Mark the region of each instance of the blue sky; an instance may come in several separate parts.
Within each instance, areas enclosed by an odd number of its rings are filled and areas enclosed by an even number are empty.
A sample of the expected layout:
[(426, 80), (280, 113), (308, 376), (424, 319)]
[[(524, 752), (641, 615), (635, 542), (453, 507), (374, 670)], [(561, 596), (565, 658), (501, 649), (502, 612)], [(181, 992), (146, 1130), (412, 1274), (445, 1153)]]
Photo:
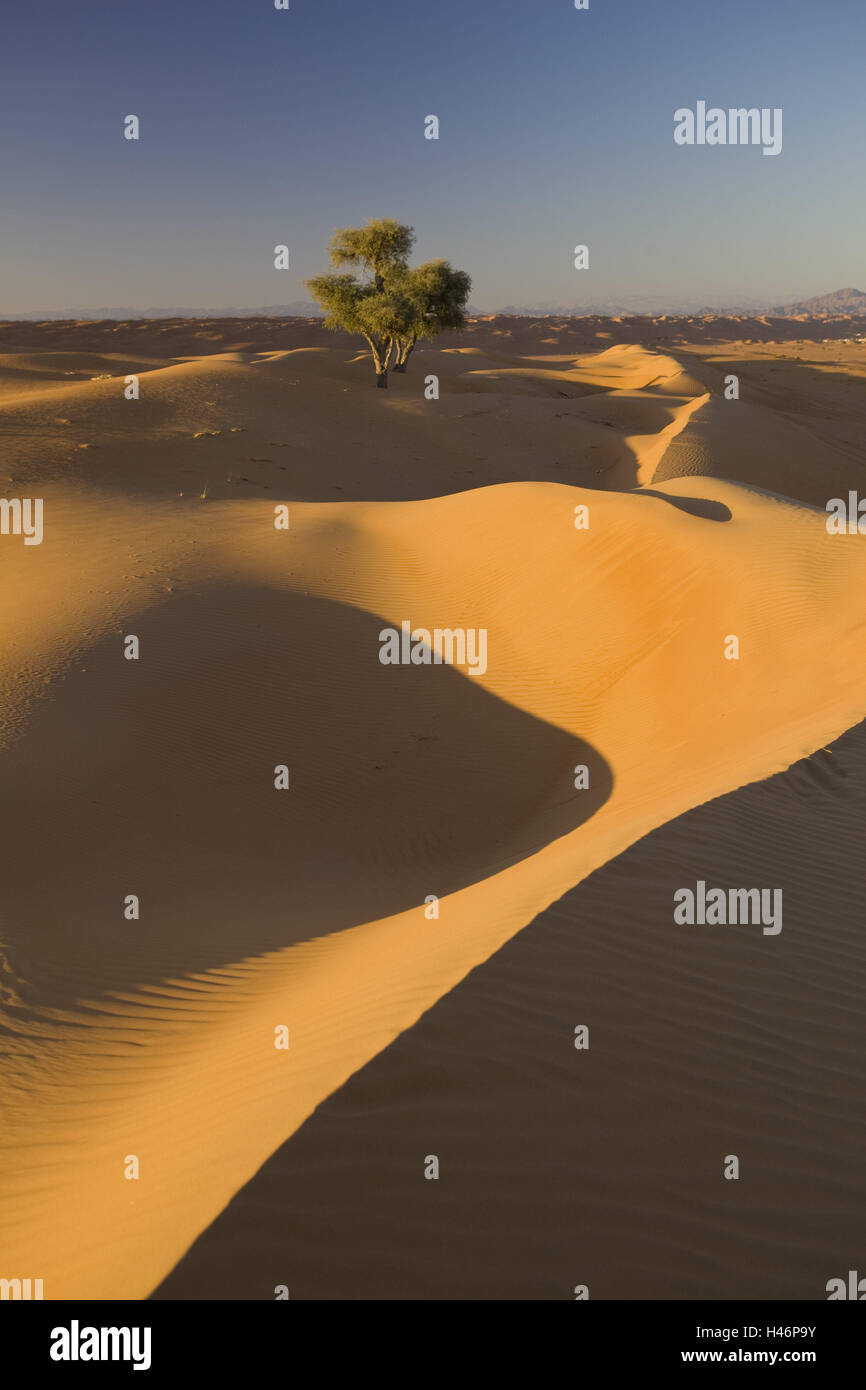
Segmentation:
[[(327, 268), (327, 243), (333, 227), (391, 215), (416, 226), (418, 260), (442, 255), (471, 274), (476, 305), (625, 302), (695, 303), (773, 302), (866, 283), (866, 7), (861, 0), (593, 0), (583, 13), (569, 0), (293, 0), (287, 13), (268, 0), (46, 0), (7, 11), (0, 65), (0, 312), (106, 306), (254, 306), (305, 299), (304, 277)], [(784, 148), (776, 159), (752, 147), (678, 147), (673, 140), (673, 112), (703, 99), (711, 105), (783, 108)], [(142, 120), (139, 142), (123, 140), (123, 118), (133, 112)], [(424, 117), (433, 112), (441, 121), (439, 142), (424, 140)], [(273, 269), (273, 247), (290, 246), (291, 270)], [(573, 269), (575, 244), (590, 246), (590, 270)]]

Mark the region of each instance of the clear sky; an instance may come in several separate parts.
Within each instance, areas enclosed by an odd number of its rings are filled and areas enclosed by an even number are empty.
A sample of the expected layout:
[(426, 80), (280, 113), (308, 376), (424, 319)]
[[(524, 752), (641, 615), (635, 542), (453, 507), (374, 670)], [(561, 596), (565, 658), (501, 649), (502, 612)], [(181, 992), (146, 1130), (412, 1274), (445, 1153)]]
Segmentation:
[[(444, 256), (473, 276), (472, 302), (486, 309), (540, 303), (785, 301), (852, 285), (866, 289), (866, 2), (855, 0), (590, 0), (589, 11), (575, 11), (574, 0), (293, 0), (287, 13), (262, 0), (34, 0), (6, 8), (0, 60), (0, 312), (106, 306), (257, 306), (308, 298), (302, 280), (326, 267), (331, 229), (389, 215), (416, 226), (418, 259)], [(753, 147), (679, 147), (673, 141), (674, 111), (703, 99), (710, 105), (783, 108), (783, 151), (774, 158)], [(289, 271), (273, 269), (273, 247), (282, 242), (292, 250)], [(441, 120), (439, 142), (424, 139), (424, 118), (433, 113)], [(590, 270), (573, 269), (575, 244), (590, 246)], [(122, 138), (127, 114), (141, 117), (140, 141)]]

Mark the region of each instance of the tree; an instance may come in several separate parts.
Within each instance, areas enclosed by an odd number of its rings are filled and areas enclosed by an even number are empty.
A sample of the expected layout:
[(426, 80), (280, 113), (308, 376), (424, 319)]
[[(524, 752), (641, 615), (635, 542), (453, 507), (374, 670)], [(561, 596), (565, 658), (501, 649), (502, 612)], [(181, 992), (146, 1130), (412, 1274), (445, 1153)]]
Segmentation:
[(387, 387), (389, 370), (393, 361), (395, 371), (403, 372), (419, 338), (429, 338), (446, 329), (459, 329), (465, 325), (465, 306), (471, 283), (467, 273), (454, 270), (447, 261), (433, 261), (411, 270), (407, 262), (415, 240), (414, 229), (390, 219), (373, 219), (361, 228), (336, 229), (330, 243), (330, 260), (337, 269), (347, 265), (360, 268), (364, 279), (352, 274), (320, 275), (306, 282), (308, 290), (326, 311), (325, 326), (362, 335), (369, 345), (379, 388)]

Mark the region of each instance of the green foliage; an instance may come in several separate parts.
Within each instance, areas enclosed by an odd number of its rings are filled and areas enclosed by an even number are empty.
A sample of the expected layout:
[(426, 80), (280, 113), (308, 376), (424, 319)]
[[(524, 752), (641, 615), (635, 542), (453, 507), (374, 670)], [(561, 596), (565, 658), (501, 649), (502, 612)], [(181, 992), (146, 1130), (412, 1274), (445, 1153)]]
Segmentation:
[(437, 260), (423, 264), (408, 273), (423, 304), (423, 313), (428, 325), (423, 336), (432, 337), (437, 332), (462, 329), (466, 324), (465, 307), (471, 287), (471, 280), (466, 272), (454, 270), (446, 260)]
[(371, 287), (364, 287), (351, 275), (332, 275), (316, 276), (305, 283), (314, 298), (326, 312), (325, 325), (332, 330), (344, 329), (353, 333), (361, 333), (365, 331), (363, 324), (363, 304), (376, 291)]
[(393, 358), (394, 369), (403, 373), (418, 338), (431, 338), (444, 330), (460, 330), (466, 325), (465, 308), (471, 286), (470, 278), (465, 272), (454, 270), (446, 260), (430, 261), (411, 270), (407, 261), (415, 240), (414, 230), (391, 219), (374, 219), (361, 228), (336, 229), (331, 240), (330, 257), (334, 267), (359, 266), (365, 279), (352, 274), (321, 275), (306, 281), (307, 288), (326, 312), (325, 326), (362, 335), (368, 342), (380, 386), (387, 384), (387, 374)]
[(385, 281), (408, 267), (408, 259), (415, 241), (414, 230), (390, 218), (370, 220), (364, 227), (336, 229), (331, 239), (330, 252), (331, 263), (336, 267), (348, 265), (362, 266), (381, 290)]

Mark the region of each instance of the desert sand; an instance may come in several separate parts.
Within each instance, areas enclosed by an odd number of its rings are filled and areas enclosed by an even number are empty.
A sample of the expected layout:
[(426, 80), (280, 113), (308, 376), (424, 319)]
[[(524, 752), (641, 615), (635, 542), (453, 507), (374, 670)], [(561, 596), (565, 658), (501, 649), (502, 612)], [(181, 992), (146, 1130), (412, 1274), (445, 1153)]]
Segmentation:
[[(7, 820), (0, 964), (4, 1064), (0, 1086), (0, 1275), (43, 1278), (45, 1298), (273, 1297), (276, 1282), (302, 1297), (566, 1297), (582, 1281), (599, 1297), (822, 1297), (824, 1281), (862, 1259), (863, 1212), (862, 1042), (862, 904), (856, 887), (865, 798), (866, 540), (827, 535), (825, 502), (866, 486), (862, 433), (866, 346), (824, 324), (760, 322), (660, 321), (636, 343), (630, 322), (477, 320), (466, 335), (423, 349), (383, 393), (357, 346), (310, 323), (0, 325), (1, 495), (44, 498), (44, 543), (1, 536), (0, 775)], [(696, 878), (785, 888), (786, 929), (675, 927), (671, 894)], [(487, 671), (381, 665), (379, 631), (401, 623), (487, 629)], [(757, 1135), (759, 1180), (724, 1183), (721, 1160)], [(599, 1020), (585, 1058), (572, 1048), (573, 1025)], [(423, 1181), (425, 1154), (441, 1156), (440, 1183)], [(140, 895), (140, 920), (124, 919), (125, 895)], [(741, 400), (724, 400), (727, 374), (740, 376)], [(276, 505), (290, 505), (290, 530), (274, 529)], [(128, 633), (139, 636), (140, 660), (123, 659)], [(273, 788), (278, 764), (291, 768), (290, 790)], [(128, 374), (140, 377), (140, 400), (123, 398)], [(429, 373), (441, 380), (440, 400), (423, 397)], [(575, 766), (589, 768), (589, 790), (574, 789)], [(448, 1190), (449, 1153), (463, 1177)]]

